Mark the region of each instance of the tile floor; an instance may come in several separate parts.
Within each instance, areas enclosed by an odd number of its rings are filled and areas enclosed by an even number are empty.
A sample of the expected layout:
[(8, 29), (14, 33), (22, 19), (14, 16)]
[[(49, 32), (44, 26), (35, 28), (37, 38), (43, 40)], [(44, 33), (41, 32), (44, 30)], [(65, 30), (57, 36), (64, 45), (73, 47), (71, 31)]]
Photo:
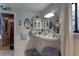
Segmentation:
[(9, 51), (0, 51), (0, 56), (14, 56), (14, 51), (13, 51), (7, 50)]

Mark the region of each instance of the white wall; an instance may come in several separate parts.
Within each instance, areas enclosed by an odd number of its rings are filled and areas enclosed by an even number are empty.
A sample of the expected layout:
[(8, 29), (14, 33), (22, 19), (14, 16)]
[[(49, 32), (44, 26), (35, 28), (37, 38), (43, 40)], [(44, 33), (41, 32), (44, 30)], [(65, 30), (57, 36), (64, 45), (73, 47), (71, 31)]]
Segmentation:
[[(25, 32), (26, 30), (24, 26), (24, 21), (26, 18), (30, 18), (28, 19), (31, 20), (31, 17), (36, 15), (37, 13), (34, 12), (21, 9), (19, 10), (17, 10), (15, 11), (16, 15), (16, 24), (17, 28), (16, 29), (17, 33), (18, 33), (22, 32), (20, 31)], [(18, 21), (21, 20), (22, 21), (22, 25), (20, 26), (18, 25)]]
[[(15, 55), (22, 56), (24, 55), (24, 51), (27, 49), (33, 48), (32, 40), (31, 39), (27, 36), (29, 31), (30, 30), (25, 29), (24, 24), (24, 20), (27, 18), (31, 19), (31, 17), (37, 14), (37, 13), (25, 10), (22, 9), (18, 10), (19, 9), (15, 10), (16, 15), (15, 24), (15, 35), (14, 33), (15, 37), (14, 43), (15, 51)], [(25, 39), (27, 40), (22, 40), (21, 35), (20, 37), (20, 33), (24, 33), (22, 34), (26, 33), (26, 37), (28, 37), (28, 38)], [(23, 22), (21, 24), (23, 25), (19, 26), (18, 24), (18, 20), (21, 20)]]

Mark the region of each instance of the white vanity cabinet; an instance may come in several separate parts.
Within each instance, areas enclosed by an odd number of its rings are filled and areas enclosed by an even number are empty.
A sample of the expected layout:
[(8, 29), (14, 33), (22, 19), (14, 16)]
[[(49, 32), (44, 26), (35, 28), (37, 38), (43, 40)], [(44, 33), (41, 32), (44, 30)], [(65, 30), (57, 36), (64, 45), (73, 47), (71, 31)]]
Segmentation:
[(59, 45), (58, 40), (54, 40), (49, 38), (42, 38), (35, 36), (32, 37), (34, 43), (34, 47), (42, 56), (42, 52), (43, 48), (48, 47), (52, 47), (57, 48)]

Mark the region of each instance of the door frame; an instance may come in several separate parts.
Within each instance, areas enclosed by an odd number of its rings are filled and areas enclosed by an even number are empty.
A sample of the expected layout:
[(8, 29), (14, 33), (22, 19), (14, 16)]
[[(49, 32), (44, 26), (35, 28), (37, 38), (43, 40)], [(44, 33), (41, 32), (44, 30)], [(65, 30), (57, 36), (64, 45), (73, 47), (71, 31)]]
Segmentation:
[[(15, 12), (7, 11), (0, 11), (0, 15), (2, 13), (10, 14), (14, 14), (14, 25), (15, 23)], [(15, 49), (15, 35), (14, 37), (14, 51)], [(15, 32), (15, 24), (14, 26), (14, 34)], [(1, 45), (2, 45), (2, 41), (1, 40)], [(2, 46), (1, 46), (1, 47), (2, 47)]]
[(72, 24), (72, 3), (66, 3), (62, 5), (64, 6), (63, 7), (60, 20), (61, 26), (60, 25), (61, 38), (61, 55), (66, 56), (73, 56), (74, 55), (73, 52), (74, 54), (74, 49), (73, 48), (74, 46), (73, 43), (74, 45), (73, 41), (73, 37)]

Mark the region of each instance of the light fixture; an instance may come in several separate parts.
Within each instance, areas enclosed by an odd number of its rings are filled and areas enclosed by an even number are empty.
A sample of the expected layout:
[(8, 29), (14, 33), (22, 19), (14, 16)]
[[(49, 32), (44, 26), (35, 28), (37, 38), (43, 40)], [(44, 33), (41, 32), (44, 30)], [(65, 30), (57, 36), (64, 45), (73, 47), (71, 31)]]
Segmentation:
[(43, 17), (46, 18), (50, 18), (54, 16), (54, 12), (51, 12), (47, 14)]
[(0, 9), (5, 10), (11, 10), (11, 8), (7, 6), (1, 5), (0, 4)]

